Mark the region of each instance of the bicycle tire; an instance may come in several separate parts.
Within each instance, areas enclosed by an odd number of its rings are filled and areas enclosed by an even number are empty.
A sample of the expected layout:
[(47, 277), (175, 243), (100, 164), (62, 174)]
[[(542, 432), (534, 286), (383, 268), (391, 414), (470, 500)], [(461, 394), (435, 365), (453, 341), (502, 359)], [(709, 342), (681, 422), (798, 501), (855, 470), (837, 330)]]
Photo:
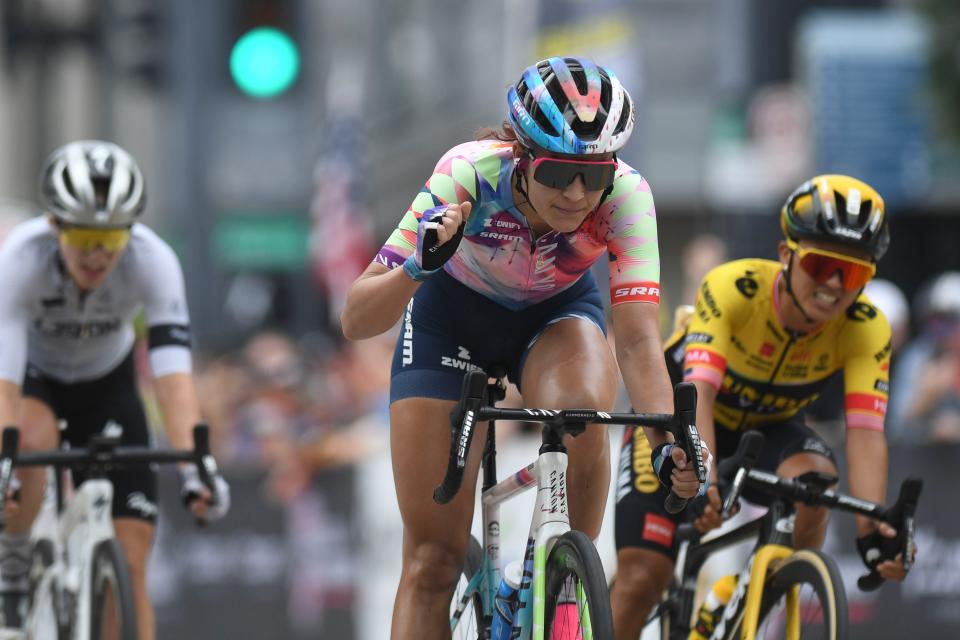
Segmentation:
[(465, 607), (458, 619), (454, 619), (457, 608), (463, 599), (468, 583), (481, 568), (483, 561), (483, 551), (479, 542), (471, 534), (467, 555), (452, 598), (450, 607), (452, 634), (453, 640), (486, 640), (489, 636), (489, 622), (484, 615), (482, 597), (479, 591), (469, 594)]
[(31, 554), (30, 581), (30, 604), (25, 630), (28, 638), (48, 638), (58, 640), (68, 640), (70, 633), (69, 625), (64, 625), (57, 613), (59, 609), (58, 602), (59, 596), (51, 577), (45, 573), (54, 563), (55, 549), (52, 540), (40, 538), (35, 542)]
[[(763, 639), (783, 637), (782, 631), (783, 621), (776, 618), (779, 614), (780, 604), (789, 590), (796, 586), (807, 588), (801, 591), (800, 613), (801, 635), (804, 639), (842, 640), (848, 637), (847, 601), (840, 572), (834, 560), (818, 550), (804, 549), (795, 552), (789, 556), (766, 578), (760, 606), (756, 639)], [(816, 602), (805, 600), (803, 594), (816, 595)]]
[[(132, 584), (125, 556), (119, 542), (112, 538), (99, 542), (93, 550), (90, 576), (91, 584), (90, 637), (95, 640), (101, 638), (103, 630), (112, 618), (119, 627), (119, 633), (115, 636), (120, 640), (137, 640), (138, 630)], [(105, 611), (110, 612), (112, 608), (114, 616), (104, 616)], [(113, 598), (113, 606), (108, 608), (111, 593)]]
[(613, 638), (612, 614), (609, 593), (603, 567), (598, 553), (590, 538), (580, 531), (568, 531), (557, 539), (547, 559), (545, 575), (545, 637), (554, 640), (607, 640)]

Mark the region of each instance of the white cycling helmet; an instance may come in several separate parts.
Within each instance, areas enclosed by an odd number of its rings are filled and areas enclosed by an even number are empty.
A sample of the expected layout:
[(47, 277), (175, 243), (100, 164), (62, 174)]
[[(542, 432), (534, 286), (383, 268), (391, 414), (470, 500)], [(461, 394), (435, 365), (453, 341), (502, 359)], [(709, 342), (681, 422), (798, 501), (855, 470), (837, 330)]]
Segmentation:
[(960, 318), (960, 272), (954, 271), (949, 271), (941, 274), (934, 280), (930, 288), (927, 301), (927, 314), (932, 315), (942, 315)]
[(89, 227), (114, 228), (129, 227), (142, 212), (145, 205), (144, 179), (141, 172), (132, 156), (115, 144), (96, 140), (86, 140), (68, 143), (55, 150), (46, 160), (41, 176), (40, 192), (45, 209), (59, 220), (68, 224)]

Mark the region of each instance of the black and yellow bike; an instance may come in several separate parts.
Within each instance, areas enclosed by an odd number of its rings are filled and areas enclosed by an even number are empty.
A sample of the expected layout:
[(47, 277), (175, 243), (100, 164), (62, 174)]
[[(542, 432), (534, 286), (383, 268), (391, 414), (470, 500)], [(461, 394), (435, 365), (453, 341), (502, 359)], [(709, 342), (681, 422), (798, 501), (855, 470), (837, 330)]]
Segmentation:
[[(691, 630), (699, 573), (710, 556), (738, 543), (755, 538), (757, 542), (737, 579), (731, 596), (715, 623), (710, 640), (803, 639), (841, 640), (848, 637), (846, 594), (838, 567), (831, 557), (816, 549), (794, 549), (791, 544), (795, 503), (839, 509), (890, 523), (898, 532), (897, 543), (907, 570), (912, 565), (914, 550), (914, 514), (922, 486), (920, 478), (908, 478), (902, 484), (897, 502), (889, 508), (829, 489), (838, 478), (816, 472), (806, 473), (794, 479), (785, 478), (753, 468), (763, 443), (763, 437), (758, 431), (744, 434), (736, 455), (722, 462), (718, 469), (719, 477), (731, 483), (722, 508), (725, 519), (732, 513), (743, 490), (749, 489), (774, 499), (765, 514), (730, 531), (704, 541), (689, 523), (678, 528), (678, 535), (683, 542), (674, 580), (647, 624), (660, 623), (660, 637), (664, 640), (686, 640)], [(859, 579), (858, 584), (862, 590), (876, 590), (884, 580), (872, 571)]]

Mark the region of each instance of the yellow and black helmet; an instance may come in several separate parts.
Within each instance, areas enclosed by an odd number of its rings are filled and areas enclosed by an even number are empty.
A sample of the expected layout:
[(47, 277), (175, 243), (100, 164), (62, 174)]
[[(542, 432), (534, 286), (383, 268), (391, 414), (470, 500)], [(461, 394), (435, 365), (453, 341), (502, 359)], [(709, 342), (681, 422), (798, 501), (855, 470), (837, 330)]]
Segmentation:
[(789, 196), (781, 211), (780, 220), (784, 236), (792, 240), (807, 239), (824, 240), (849, 245), (869, 252), (875, 261), (880, 260), (889, 246), (890, 238), (889, 225), (882, 197), (872, 187), (861, 181), (848, 176), (834, 174), (816, 176), (803, 184)]

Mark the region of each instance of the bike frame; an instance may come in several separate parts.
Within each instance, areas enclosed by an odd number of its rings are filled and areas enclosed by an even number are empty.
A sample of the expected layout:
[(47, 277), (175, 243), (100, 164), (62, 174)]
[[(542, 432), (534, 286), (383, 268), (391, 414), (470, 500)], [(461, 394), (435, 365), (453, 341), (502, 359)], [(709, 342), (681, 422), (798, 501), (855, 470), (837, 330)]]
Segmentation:
[[(113, 486), (108, 480), (92, 478), (83, 483), (75, 492), (73, 497), (58, 516), (53, 530), (39, 531), (35, 538), (51, 540), (54, 551), (54, 562), (45, 570), (36, 591), (44, 597), (49, 594), (51, 585), (60, 595), (71, 594), (69, 605), (73, 612), (62, 610), (68, 604), (62, 598), (56, 603), (58, 616), (72, 613), (72, 637), (76, 640), (88, 640), (90, 625), (91, 576), (93, 551), (99, 543), (115, 536), (111, 512)], [(58, 490), (57, 505), (61, 504), (61, 497)]]
[[(91, 582), (89, 571), (96, 546), (105, 540), (115, 538), (112, 516), (113, 485), (103, 475), (107, 466), (116, 468), (128, 465), (186, 463), (195, 464), (201, 481), (209, 491), (214, 505), (219, 499), (213, 479), (217, 473), (216, 463), (210, 452), (208, 426), (199, 423), (193, 429), (193, 450), (156, 450), (149, 447), (122, 447), (117, 437), (110, 435), (91, 439), (89, 448), (19, 453), (19, 430), (15, 427), (4, 427), (0, 441), (0, 524), (2, 524), (6, 497), (13, 478), (13, 468), (21, 466), (44, 466), (53, 468), (56, 521), (43, 522), (44, 511), (34, 524), (35, 539), (52, 541), (54, 556), (35, 591), (45, 597), (53, 590), (57, 595), (52, 604), (56, 613), (56, 623), (66, 621), (71, 623), (73, 640), (87, 640), (90, 626)], [(92, 474), (75, 492), (69, 504), (64, 505), (63, 472), (66, 468), (85, 468)], [(78, 599), (72, 602), (64, 602), (63, 594), (78, 594)], [(33, 617), (37, 607), (34, 601), (29, 617)]]
[(537, 494), (523, 562), (523, 577), (518, 592), (519, 605), (514, 623), (514, 630), (519, 629), (518, 640), (544, 640), (545, 575), (546, 561), (555, 539), (570, 530), (566, 492), (567, 451), (560, 443), (560, 437), (548, 427), (545, 428), (544, 443), (537, 460), (497, 483), (495, 467), (495, 426), (491, 420), (483, 464), (484, 482), (481, 501), (484, 559), (480, 571), (472, 577), (465, 598), (475, 591), (480, 591), (486, 618), (493, 612), (495, 596), (502, 576), (500, 561), (500, 504), (517, 496), (533, 486), (537, 486)]
[[(759, 540), (737, 578), (737, 585), (727, 605), (711, 636), (711, 640), (719, 640), (727, 637), (727, 627), (734, 628), (741, 622), (742, 638), (751, 639), (755, 636), (765, 580), (771, 564), (790, 555), (795, 551), (790, 545), (790, 535), (793, 529), (793, 516), (774, 504), (772, 516), (765, 515), (730, 532), (697, 546), (693, 551), (696, 570), (692, 575), (694, 581), (707, 557), (721, 549), (735, 544), (760, 531)], [(797, 594), (793, 593), (788, 599), (787, 614), (787, 629), (798, 629), (799, 611)], [(766, 526), (771, 522), (775, 523), (772, 528), (765, 532)], [(687, 613), (692, 613), (692, 599)]]
[[(723, 467), (740, 465), (723, 509), (724, 516), (728, 515), (745, 482), (774, 498), (765, 514), (730, 531), (707, 540), (688, 541), (678, 562), (674, 581), (652, 618), (667, 614), (671, 622), (669, 632), (670, 640), (684, 640), (688, 634), (693, 611), (698, 576), (706, 559), (720, 550), (754, 537), (758, 540), (744, 568), (739, 574), (737, 585), (711, 636), (711, 640), (725, 640), (729, 635), (727, 629), (740, 625), (742, 640), (752, 640), (756, 634), (765, 582), (772, 564), (799, 552), (791, 546), (796, 502), (849, 512), (887, 522), (905, 533), (903, 543), (905, 565), (912, 563), (915, 511), (923, 482), (916, 478), (906, 478), (901, 485), (899, 499), (889, 508), (827, 489), (837, 478), (811, 472), (794, 479), (781, 478), (775, 474), (753, 468), (763, 438), (759, 434), (747, 435), (741, 442), (736, 456), (720, 465), (719, 472), (725, 478), (731, 473)], [(797, 640), (800, 632), (799, 589), (786, 593), (785, 626), (788, 640)], [(883, 580), (871, 573), (857, 580), (862, 590), (877, 589)], [(692, 525), (683, 525), (677, 536), (684, 537), (683, 531), (692, 532)]]
[[(456, 628), (472, 597), (479, 593), (483, 609), (481, 623), (491, 621), (502, 573), (500, 565), (500, 504), (535, 485), (538, 489), (523, 562), (523, 574), (518, 591), (519, 606), (513, 625), (514, 638), (521, 640), (543, 640), (546, 597), (545, 572), (549, 555), (557, 538), (570, 531), (566, 488), (567, 451), (563, 444), (564, 434), (579, 435), (591, 424), (637, 424), (670, 431), (691, 460), (701, 482), (707, 477), (695, 423), (696, 391), (692, 384), (683, 382), (674, 388), (675, 414), (632, 413), (616, 414), (590, 409), (500, 409), (494, 404), (505, 396), (502, 375), (493, 375), (498, 381), (491, 384), (485, 371), (471, 371), (465, 376), (459, 404), (451, 414), (451, 448), (444, 480), (434, 491), (434, 501), (441, 505), (450, 502), (460, 489), (476, 422), (487, 421), (489, 425), (482, 461), (483, 477), (482, 492), (483, 557), (480, 568), (469, 580), (465, 594), (461, 597), (451, 618), (451, 628)], [(495, 421), (504, 419), (543, 424), (542, 443), (537, 460), (498, 483), (496, 477)], [(584, 608), (586, 596), (579, 586), (575, 597), (579, 608), (586, 611), (582, 632), (584, 640), (592, 639), (589, 611)], [(665, 508), (682, 509), (685, 502), (670, 494)]]

